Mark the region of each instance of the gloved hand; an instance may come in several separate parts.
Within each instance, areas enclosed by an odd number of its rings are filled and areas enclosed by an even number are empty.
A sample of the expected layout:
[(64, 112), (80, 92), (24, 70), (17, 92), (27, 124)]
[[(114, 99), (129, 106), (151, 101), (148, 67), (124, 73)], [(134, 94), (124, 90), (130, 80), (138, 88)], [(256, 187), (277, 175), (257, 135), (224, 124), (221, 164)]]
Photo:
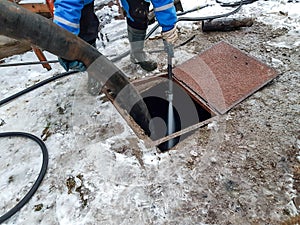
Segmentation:
[(86, 70), (86, 68), (84, 64), (82, 62), (78, 61), (72, 61), (61, 58), (58, 58), (60, 64), (66, 71), (73, 70), (79, 71), (82, 72)]
[(174, 45), (177, 39), (178, 39), (178, 35), (177, 30), (175, 25), (174, 28), (168, 31), (162, 32), (162, 36), (163, 40), (165, 40), (167, 43), (172, 44)]

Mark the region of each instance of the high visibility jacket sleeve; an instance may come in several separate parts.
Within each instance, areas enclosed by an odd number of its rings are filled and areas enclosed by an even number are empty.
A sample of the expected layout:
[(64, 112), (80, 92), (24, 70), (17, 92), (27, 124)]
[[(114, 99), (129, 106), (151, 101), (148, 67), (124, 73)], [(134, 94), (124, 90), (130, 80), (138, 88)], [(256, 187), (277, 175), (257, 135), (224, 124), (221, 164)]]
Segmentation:
[(172, 29), (175, 25), (177, 21), (176, 8), (175, 10), (174, 1), (172, 0), (151, 0), (151, 2), (154, 8), (155, 15), (158, 21), (158, 22), (162, 28), (162, 31), (167, 31)]
[(55, 0), (54, 5), (54, 15), (53, 22), (60, 26), (76, 35), (78, 35), (80, 31), (80, 24), (81, 12), (84, 6), (85, 5), (92, 2), (94, 0)]

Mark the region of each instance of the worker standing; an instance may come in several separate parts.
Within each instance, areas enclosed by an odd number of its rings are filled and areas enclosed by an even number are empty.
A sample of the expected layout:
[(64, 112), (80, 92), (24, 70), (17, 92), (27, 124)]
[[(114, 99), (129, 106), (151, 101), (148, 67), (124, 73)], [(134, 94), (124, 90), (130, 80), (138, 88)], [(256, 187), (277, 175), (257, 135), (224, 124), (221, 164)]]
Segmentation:
[[(146, 35), (146, 31), (148, 27), (148, 16), (150, 3), (149, 0), (121, 0), (122, 5), (126, 13), (127, 21), (127, 25), (128, 37), (130, 44), (131, 49), (130, 54), (130, 59), (132, 63), (139, 64), (144, 70), (149, 71), (154, 71), (157, 67), (157, 63), (148, 59), (144, 51), (144, 43)], [(162, 28), (162, 35), (163, 39), (172, 44), (176, 41), (177, 37), (176, 23), (177, 21), (176, 11), (173, 0), (150, 0), (154, 8), (155, 15), (159, 23)]]
[[(54, 16), (53, 20), (56, 24), (78, 36), (95, 47), (98, 34), (99, 21), (94, 12), (94, 0), (55, 0), (54, 5)], [(132, 63), (140, 65), (145, 71), (154, 71), (157, 67), (157, 63), (148, 59), (144, 51), (144, 43), (146, 35), (146, 31), (148, 26), (148, 15), (150, 3), (148, 0), (121, 0), (122, 5), (126, 13), (128, 37), (130, 44), (130, 59)], [(151, 0), (157, 20), (162, 28), (162, 36), (164, 40), (171, 44), (175, 42), (177, 38), (176, 24), (177, 20), (176, 12), (173, 0)], [(67, 70), (76, 70), (83, 71), (86, 69), (83, 63), (79, 61), (70, 61), (59, 58), (60, 64)]]

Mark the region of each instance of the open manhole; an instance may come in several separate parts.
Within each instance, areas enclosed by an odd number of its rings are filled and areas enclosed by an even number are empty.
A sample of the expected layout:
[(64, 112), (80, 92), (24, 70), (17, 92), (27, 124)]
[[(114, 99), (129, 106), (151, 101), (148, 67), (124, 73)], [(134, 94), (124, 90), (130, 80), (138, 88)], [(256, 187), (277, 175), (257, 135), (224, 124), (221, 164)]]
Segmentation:
[(133, 82), (145, 101), (151, 116), (150, 127), (151, 133), (149, 136), (141, 135), (141, 129), (138, 125), (140, 121), (133, 121), (123, 114), (123, 116), (138, 136), (152, 143), (163, 151), (170, 148), (170, 139), (172, 147), (192, 133), (196, 129), (213, 121), (215, 116), (225, 114), (236, 105), (254, 93), (276, 77), (277, 73), (274, 69), (225, 42), (220, 42), (203, 52), (173, 69), (174, 78), (173, 87), (173, 106), (175, 126), (174, 133), (170, 134), (167, 131), (168, 108), (169, 104), (167, 95), (168, 87), (168, 80), (165, 75), (142, 79)]
[[(169, 80), (164, 76), (159, 76), (134, 82), (148, 108), (151, 118), (149, 126), (151, 133), (150, 138), (154, 141), (162, 140), (157, 142), (157, 146), (160, 150), (164, 151), (176, 145), (180, 141), (191, 135), (192, 130), (183, 133), (174, 138), (170, 138), (168, 141), (163, 141), (168, 134), (169, 100), (168, 102)], [(203, 105), (201, 103), (196, 97), (192, 95), (178, 83), (174, 81), (173, 84), (173, 99), (172, 103), (174, 119), (174, 125), (173, 133), (179, 132), (199, 123), (209, 119), (216, 114)], [(139, 124), (140, 124), (140, 121), (135, 121)]]

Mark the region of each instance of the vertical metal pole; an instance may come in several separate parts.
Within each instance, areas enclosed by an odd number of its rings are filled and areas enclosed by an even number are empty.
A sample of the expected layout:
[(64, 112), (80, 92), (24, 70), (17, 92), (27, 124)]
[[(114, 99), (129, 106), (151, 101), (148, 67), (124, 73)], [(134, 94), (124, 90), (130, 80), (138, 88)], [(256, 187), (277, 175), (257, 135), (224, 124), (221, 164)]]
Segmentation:
[[(167, 43), (166, 46), (168, 57), (168, 65), (167, 70), (168, 68), (168, 78), (169, 88), (167, 92), (168, 99), (169, 103), (168, 110), (168, 122), (167, 127), (168, 131), (167, 134), (169, 135), (173, 133), (174, 133), (175, 129), (174, 113), (173, 108), (173, 84), (172, 61), (173, 56), (174, 58), (173, 45), (168, 43)], [(172, 148), (174, 145), (174, 139), (172, 139), (168, 141), (168, 149)]]

